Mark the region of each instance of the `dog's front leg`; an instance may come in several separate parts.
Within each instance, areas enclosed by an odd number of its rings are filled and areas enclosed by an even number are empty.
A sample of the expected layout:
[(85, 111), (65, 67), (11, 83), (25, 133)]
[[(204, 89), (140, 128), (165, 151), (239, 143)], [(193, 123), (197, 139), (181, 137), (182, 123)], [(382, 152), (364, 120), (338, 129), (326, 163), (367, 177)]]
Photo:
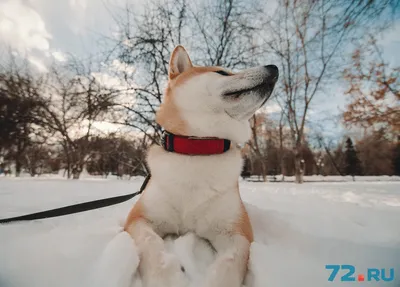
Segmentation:
[(139, 266), (139, 270), (144, 287), (183, 287), (188, 285), (188, 280), (182, 270), (179, 260), (173, 255), (165, 252), (164, 241), (153, 229), (150, 223), (145, 218), (138, 218), (131, 221), (124, 229), (132, 236), (139, 250), (140, 261)]
[(204, 286), (207, 287), (241, 287), (243, 283), (245, 275), (246, 275), (250, 249), (250, 242), (246, 237), (240, 234), (229, 235), (223, 234), (225, 235), (219, 234), (211, 242), (218, 253), (214, 263), (211, 265), (206, 278)]

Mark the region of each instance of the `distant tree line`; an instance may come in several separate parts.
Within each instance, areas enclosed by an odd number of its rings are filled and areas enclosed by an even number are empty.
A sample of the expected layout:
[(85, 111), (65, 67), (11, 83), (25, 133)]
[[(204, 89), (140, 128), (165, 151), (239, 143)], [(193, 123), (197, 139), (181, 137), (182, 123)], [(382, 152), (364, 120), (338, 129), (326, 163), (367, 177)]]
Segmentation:
[[(20, 93), (13, 95), (2, 89), (0, 96), (0, 108), (2, 112), (0, 118), (1, 133), (0, 150), (0, 173), (9, 171), (12, 165), (17, 176), (22, 170), (33, 176), (45, 173), (61, 173), (72, 178), (78, 178), (83, 171), (91, 174), (106, 177), (113, 174), (121, 178), (125, 175), (133, 176), (146, 174), (145, 166), (146, 148), (153, 142), (141, 134), (135, 136), (112, 133), (102, 135), (90, 133), (76, 138), (72, 138), (69, 144), (73, 149), (65, 149), (65, 139), (54, 137), (52, 133), (46, 133), (42, 130), (49, 123), (41, 118), (46, 105), (37, 94)], [(336, 143), (325, 144), (312, 137), (305, 140), (300, 151), (302, 172), (306, 175), (400, 175), (400, 138), (394, 140), (386, 135), (385, 130), (379, 130), (358, 138), (344, 137)], [(280, 130), (279, 124), (268, 118), (267, 114), (260, 113), (256, 117), (252, 127), (257, 126), (255, 135), (243, 149), (244, 162), (243, 177), (254, 175), (267, 180), (267, 176), (295, 176), (295, 154), (291, 147), (290, 138), (290, 132), (286, 129)], [(253, 148), (257, 139), (257, 149)]]
[[(387, 134), (385, 129), (381, 129), (361, 136), (353, 137), (345, 136), (337, 141), (326, 144), (324, 140), (319, 137), (313, 137), (311, 133), (300, 149), (302, 172), (307, 175), (400, 175), (400, 137), (394, 140), (391, 135)], [(245, 162), (243, 172), (243, 176), (258, 175), (262, 177), (277, 175), (290, 176), (295, 176), (295, 155), (290, 145), (290, 132), (284, 129), (282, 138), (282, 131), (279, 131), (279, 124), (274, 122), (268, 118), (266, 114), (257, 114), (257, 137), (253, 137), (249, 144), (244, 147)], [(257, 152), (253, 149), (255, 139), (259, 141)]]
[(102, 138), (95, 126), (96, 122), (113, 118), (117, 98), (122, 94), (126, 93), (130, 88), (122, 88), (110, 87), (101, 82), (95, 73), (78, 64), (68, 67), (60, 66), (54, 67), (47, 73), (43, 75), (35, 75), (26, 64), (22, 63), (11, 57), (10, 61), (2, 66), (0, 70), (0, 172), (9, 173), (12, 166), (17, 177), (23, 170), (33, 175), (45, 172), (55, 172), (61, 169), (65, 170), (65, 175), (69, 178), (79, 178), (80, 174), (85, 170), (106, 176), (110, 173), (119, 174), (143, 174), (143, 146), (148, 143), (143, 139), (129, 140), (110, 134)]

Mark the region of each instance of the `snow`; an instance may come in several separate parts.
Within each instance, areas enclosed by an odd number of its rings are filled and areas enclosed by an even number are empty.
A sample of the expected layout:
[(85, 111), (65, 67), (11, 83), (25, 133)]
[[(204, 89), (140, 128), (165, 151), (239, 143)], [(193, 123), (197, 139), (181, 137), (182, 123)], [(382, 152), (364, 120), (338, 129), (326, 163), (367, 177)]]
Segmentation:
[[(306, 183), (299, 185), (289, 182), (264, 183), (240, 181), (241, 194), (250, 215), (256, 239), (251, 248), (250, 270), (245, 282), (247, 287), (332, 286), (359, 286), (400, 287), (400, 181), (394, 177), (364, 178), (358, 177), (354, 183), (350, 177), (341, 183), (337, 177), (315, 177), (306, 178)], [(14, 223), (0, 226), (0, 287), (102, 286), (141, 287), (140, 277), (135, 272), (139, 262), (135, 245), (128, 234), (121, 232), (123, 221), (136, 199), (121, 204), (73, 215), (31, 222)], [(34, 178), (24, 177), (20, 178), (0, 177), (0, 218), (15, 216), (85, 201), (125, 194), (137, 191), (144, 179), (139, 177), (129, 180), (103, 179), (86, 176), (79, 180), (66, 180), (56, 175)], [(207, 268), (214, 259), (214, 255), (209, 246), (191, 234), (179, 238), (166, 240), (167, 250), (178, 257), (192, 286), (198, 286), (204, 278)], [(355, 277), (361, 272), (365, 275), (367, 268), (395, 268), (395, 277), (393, 282), (340, 282), (340, 278), (346, 271), (340, 271), (334, 283), (327, 280), (331, 272), (325, 269), (326, 264), (350, 264), (356, 267)]]

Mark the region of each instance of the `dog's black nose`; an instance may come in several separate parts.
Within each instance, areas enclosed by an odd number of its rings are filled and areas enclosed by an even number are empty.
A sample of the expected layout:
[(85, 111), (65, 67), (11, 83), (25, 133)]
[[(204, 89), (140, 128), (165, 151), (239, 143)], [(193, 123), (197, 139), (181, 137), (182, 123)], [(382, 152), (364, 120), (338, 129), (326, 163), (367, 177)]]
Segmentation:
[(270, 80), (276, 81), (278, 79), (279, 75), (279, 70), (277, 66), (275, 65), (267, 65), (265, 66), (264, 66), (267, 70), (269, 74), (268, 78), (272, 79)]

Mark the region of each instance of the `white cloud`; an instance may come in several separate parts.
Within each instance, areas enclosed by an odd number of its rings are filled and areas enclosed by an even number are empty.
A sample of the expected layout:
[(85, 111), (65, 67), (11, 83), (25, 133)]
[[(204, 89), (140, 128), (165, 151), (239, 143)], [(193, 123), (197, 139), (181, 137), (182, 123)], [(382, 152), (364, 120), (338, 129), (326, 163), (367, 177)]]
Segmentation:
[(82, 35), (86, 33), (87, 28), (91, 26), (90, 23), (93, 25), (94, 24), (93, 22), (95, 18), (95, 16), (87, 12), (87, 8), (88, 4), (86, 0), (69, 0), (69, 4), (73, 12), (73, 15), (74, 19), (69, 24), (70, 29), (77, 35)]
[(394, 23), (393, 27), (389, 28), (380, 38), (380, 42), (379, 44), (386, 46), (388, 46), (394, 44), (400, 44), (400, 20), (399, 20)]
[(67, 61), (67, 57), (66, 54), (60, 51), (54, 51), (51, 53), (54, 58), (58, 61), (61, 62), (65, 62)]
[[(112, 133), (123, 136), (124, 138), (133, 139), (140, 137), (144, 134), (128, 126), (124, 125), (111, 123), (106, 121), (95, 121), (91, 123), (91, 136), (103, 136)], [(87, 133), (89, 122), (85, 120), (72, 126), (69, 131), (69, 136), (74, 139), (85, 136)]]
[(132, 104), (134, 101), (134, 97), (135, 91), (134, 89), (138, 87), (133, 81), (127, 82), (119, 76), (110, 75), (109, 73), (105, 72), (97, 72), (92, 74), (93, 78), (94, 77), (106, 88), (118, 90), (118, 96), (116, 100), (119, 104), (126, 105)]
[(7, 0), (0, 3), (0, 41), (22, 53), (34, 50), (44, 51), (49, 50), (50, 45), (49, 41), (52, 37), (46, 28), (45, 23), (40, 15), (35, 10), (24, 4), (19, 0)]
[(48, 71), (47, 67), (46, 66), (41, 59), (38, 58), (33, 56), (28, 56), (28, 61), (40, 72), (44, 72), (44, 73)]
[(111, 70), (113, 70), (119, 72), (123, 72), (127, 74), (128, 76), (132, 76), (133, 74), (136, 70), (133, 66), (126, 63), (121, 62), (119, 59), (114, 59), (111, 64)]
[(101, 134), (118, 133), (122, 133), (127, 130), (127, 127), (125, 125), (117, 124), (112, 123), (104, 121), (95, 121), (97, 122), (93, 122), (92, 127), (93, 125), (93, 133), (103, 135)]
[(281, 108), (279, 105), (279, 104), (271, 102), (272, 103), (267, 104), (264, 108), (264, 111), (269, 114), (271, 114), (281, 112), (282, 109)]
[(70, 0), (69, 3), (72, 8), (79, 10), (86, 10), (87, 6), (87, 1), (85, 0)]
[(50, 40), (52, 39), (52, 35), (47, 30), (45, 22), (41, 16), (36, 10), (22, 2), (21, 0), (6, 0), (1, 2), (0, 3), (0, 43), (6, 47), (10, 47), (12, 50), (14, 55), (18, 55), (25, 58), (40, 72), (46, 72), (47, 70), (44, 60), (43, 56), (49, 53), (50, 49)]
[(398, 20), (395, 24), (382, 35), (383, 36), (378, 39), (378, 44), (382, 46), (383, 50), (383, 55), (384, 59), (388, 62), (390, 66), (394, 67), (400, 65), (399, 49), (400, 49), (400, 20)]

